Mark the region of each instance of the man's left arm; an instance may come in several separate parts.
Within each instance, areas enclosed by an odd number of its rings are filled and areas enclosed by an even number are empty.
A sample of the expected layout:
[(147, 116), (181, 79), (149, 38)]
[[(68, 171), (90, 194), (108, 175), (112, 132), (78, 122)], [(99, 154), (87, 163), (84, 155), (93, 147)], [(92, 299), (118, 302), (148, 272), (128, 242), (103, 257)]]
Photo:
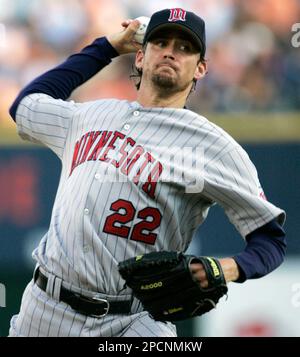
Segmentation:
[[(224, 209), (229, 219), (245, 239), (246, 245), (243, 251), (234, 256), (219, 259), (227, 282), (231, 281), (242, 282), (249, 279), (253, 279), (262, 277), (268, 274), (277, 268), (283, 261), (286, 250), (286, 242), (285, 233), (282, 227), (285, 220), (285, 212), (266, 200), (259, 181), (256, 169), (246, 152), (240, 147), (236, 148), (223, 156), (222, 159), (206, 168), (207, 174), (204, 187), (204, 192), (207, 197), (221, 205)], [(204, 287), (208, 282), (200, 279)], [(199, 275), (203, 277), (205, 271), (200, 271)]]
[[(262, 277), (268, 274), (281, 265), (284, 259), (286, 251), (286, 242), (285, 233), (283, 229), (278, 223), (276, 219), (275, 219), (252, 232), (246, 236), (246, 246), (244, 250), (238, 254), (232, 257), (223, 258), (219, 259), (225, 278), (226, 282), (234, 281), (235, 282), (241, 283), (249, 279), (254, 279)], [(207, 287), (208, 283), (204, 269), (199, 263), (194, 263), (192, 269), (192, 271), (196, 276), (203, 288)]]

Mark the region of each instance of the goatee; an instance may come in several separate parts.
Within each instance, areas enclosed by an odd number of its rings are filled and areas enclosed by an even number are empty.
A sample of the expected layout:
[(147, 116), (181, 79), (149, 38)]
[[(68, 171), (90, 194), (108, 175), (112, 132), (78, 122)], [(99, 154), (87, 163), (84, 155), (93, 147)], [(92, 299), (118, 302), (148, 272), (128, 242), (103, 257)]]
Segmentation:
[(168, 97), (173, 94), (176, 93), (184, 91), (190, 86), (190, 83), (186, 82), (186, 83), (180, 85), (175, 79), (168, 76), (164, 76), (159, 74), (154, 74), (152, 77), (152, 82), (160, 94), (161, 97)]
[(154, 74), (152, 77), (152, 81), (155, 86), (162, 89), (174, 90), (177, 87), (175, 82), (174, 79), (168, 76), (163, 76), (159, 74)]

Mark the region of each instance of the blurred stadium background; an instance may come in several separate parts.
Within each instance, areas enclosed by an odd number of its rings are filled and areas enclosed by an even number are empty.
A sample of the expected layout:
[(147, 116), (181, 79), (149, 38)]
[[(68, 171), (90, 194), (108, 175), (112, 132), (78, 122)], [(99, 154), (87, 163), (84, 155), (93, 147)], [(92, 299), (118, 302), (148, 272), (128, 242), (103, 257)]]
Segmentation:
[[(221, 307), (206, 316), (178, 324), (179, 336), (300, 336), (300, 264), (299, 221), (300, 199), (300, 37), (294, 30), (300, 28), (300, 0), (175, 0), (171, 1), (91, 0), (0, 0), (0, 285), (0, 336), (7, 336), (10, 317), (18, 311), (23, 290), (32, 275), (33, 264), (31, 253), (48, 226), (60, 172), (60, 162), (51, 152), (41, 147), (28, 145), (18, 138), (14, 124), (8, 114), (8, 108), (20, 89), (33, 78), (61, 62), (72, 53), (79, 50), (97, 37), (118, 31), (122, 20), (143, 15), (150, 16), (154, 11), (169, 7), (182, 7), (196, 12), (206, 20), (207, 32), (209, 72), (189, 100), (189, 107), (224, 128), (244, 146), (256, 166), (268, 199), (287, 211), (286, 229), (288, 242), (288, 255), (285, 263), (274, 273), (262, 279), (230, 286), (228, 301), (222, 303)], [(129, 78), (133, 57), (129, 55), (118, 59), (73, 94), (72, 99), (82, 101), (105, 97), (116, 97), (131, 100), (135, 98), (135, 89)], [(191, 248), (197, 254), (221, 256), (234, 254), (243, 248), (243, 241), (218, 207), (212, 209), (206, 222), (197, 235)]]

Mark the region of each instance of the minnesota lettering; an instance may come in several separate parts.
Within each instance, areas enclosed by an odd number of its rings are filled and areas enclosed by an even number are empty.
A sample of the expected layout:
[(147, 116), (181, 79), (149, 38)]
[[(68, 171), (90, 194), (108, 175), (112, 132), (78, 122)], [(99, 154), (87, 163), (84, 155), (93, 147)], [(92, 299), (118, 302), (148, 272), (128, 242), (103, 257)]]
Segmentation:
[(70, 175), (70, 177), (76, 167), (90, 161), (100, 161), (105, 162), (115, 167), (124, 175), (128, 177), (131, 173), (135, 173), (132, 181), (137, 185), (140, 183), (142, 174), (148, 172), (148, 176), (142, 183), (142, 188), (145, 193), (154, 199), (157, 182), (162, 173), (163, 169), (162, 164), (132, 138), (128, 137), (122, 133), (117, 131), (92, 131), (85, 134), (76, 142), (74, 150)]

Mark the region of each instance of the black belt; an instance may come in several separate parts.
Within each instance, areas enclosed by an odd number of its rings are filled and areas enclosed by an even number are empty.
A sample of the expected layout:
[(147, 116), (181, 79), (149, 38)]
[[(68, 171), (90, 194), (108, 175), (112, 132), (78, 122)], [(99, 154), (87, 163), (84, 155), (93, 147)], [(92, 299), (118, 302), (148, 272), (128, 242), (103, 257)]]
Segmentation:
[[(60, 295), (60, 300), (66, 303), (71, 306), (74, 310), (83, 314), (98, 318), (103, 317), (108, 314), (129, 314), (131, 310), (131, 300), (121, 301), (108, 301), (108, 300), (96, 297), (89, 298), (73, 292), (68, 290), (61, 286)], [(38, 268), (35, 273), (34, 281), (38, 287), (42, 290), (46, 292), (46, 290), (48, 279)]]

